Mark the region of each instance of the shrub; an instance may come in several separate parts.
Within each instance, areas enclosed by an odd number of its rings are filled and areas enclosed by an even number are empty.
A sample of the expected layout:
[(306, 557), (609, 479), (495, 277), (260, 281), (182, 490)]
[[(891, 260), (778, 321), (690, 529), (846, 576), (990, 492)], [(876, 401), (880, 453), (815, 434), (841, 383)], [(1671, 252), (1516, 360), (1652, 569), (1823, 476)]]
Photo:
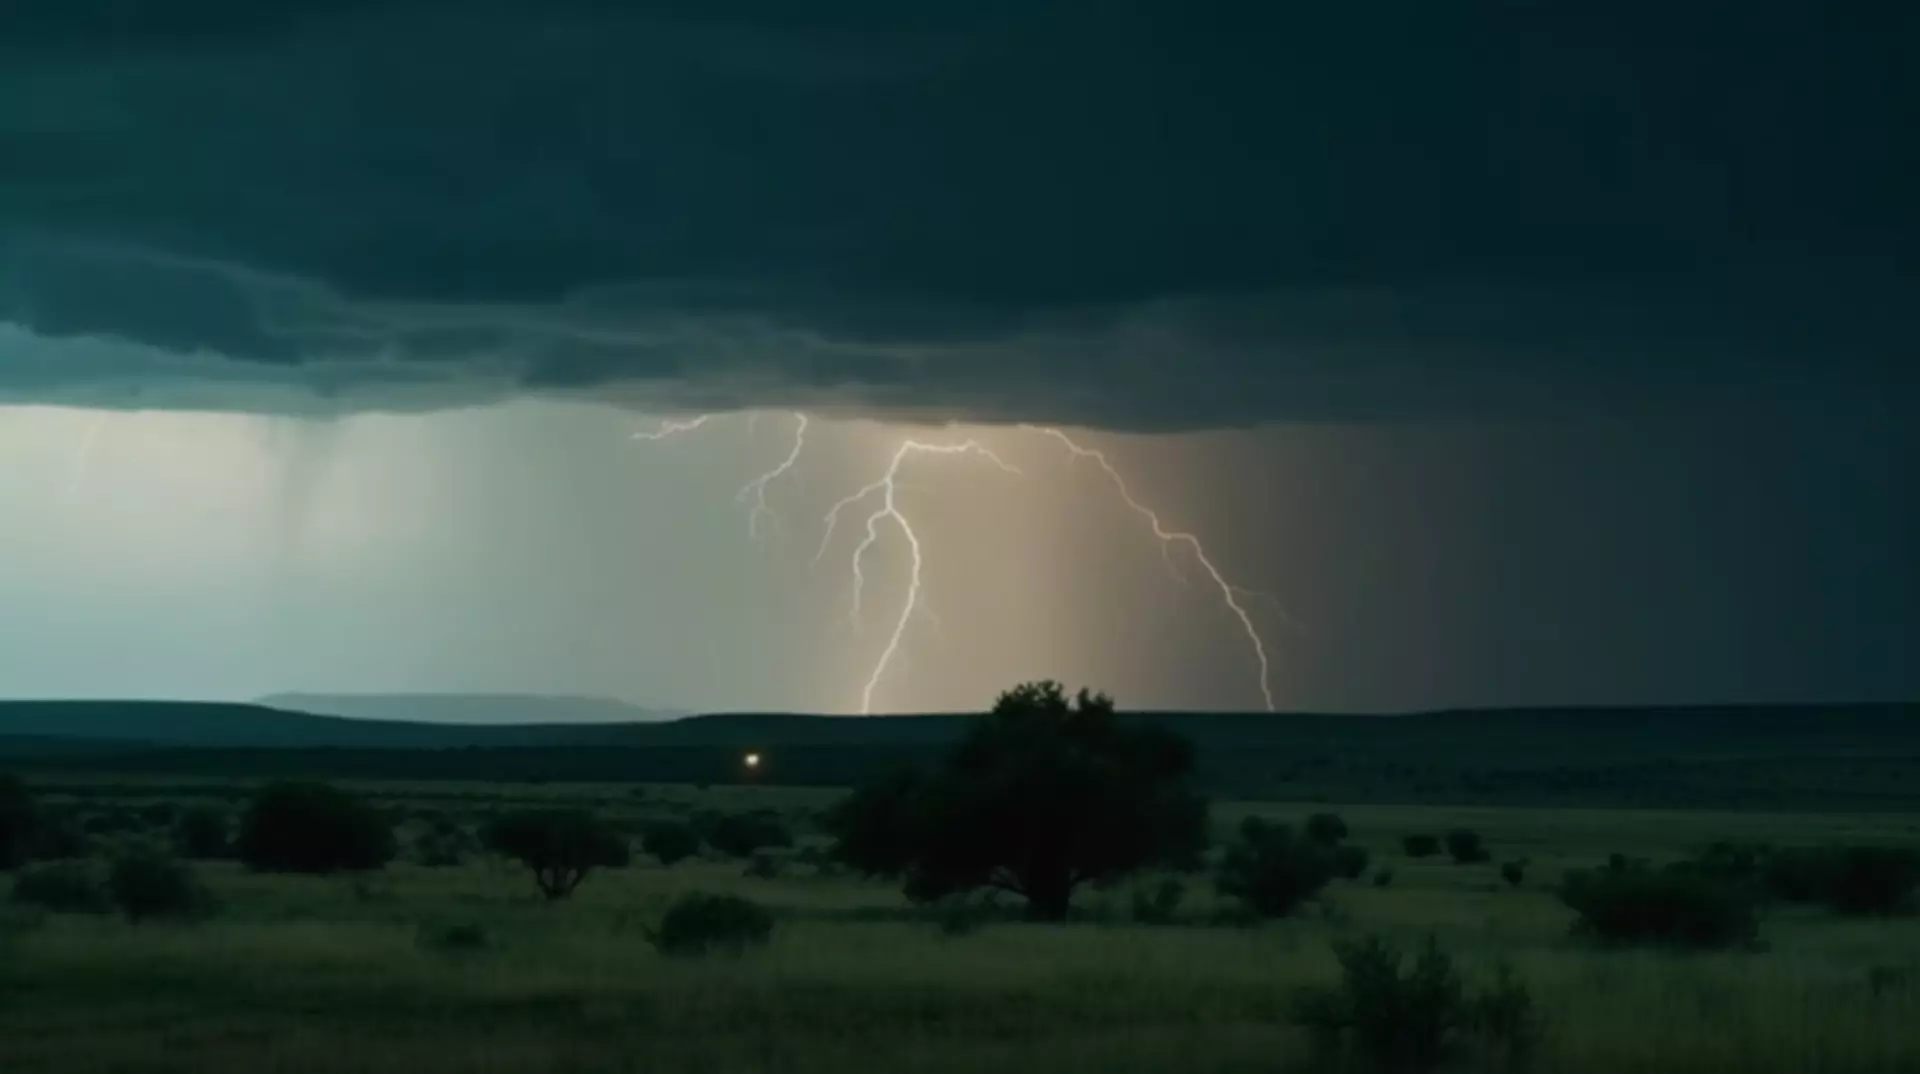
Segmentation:
[(1150, 925), (1165, 925), (1173, 923), (1186, 893), (1186, 885), (1179, 879), (1170, 877), (1162, 880), (1151, 889), (1136, 889), (1132, 896), (1131, 915), (1134, 922)]
[(487, 828), (486, 843), (492, 850), (521, 862), (532, 870), (538, 888), (551, 901), (569, 896), (594, 868), (623, 868), (630, 863), (631, 852), (625, 836), (586, 811), (573, 809), (524, 810), (499, 817)]
[(231, 818), (225, 809), (210, 805), (200, 805), (187, 810), (178, 817), (174, 829), (174, 842), (180, 853), (186, 858), (200, 860), (220, 860), (232, 855)]
[(771, 852), (755, 852), (743, 873), (746, 878), (770, 880), (779, 878), (785, 872), (785, 860)]
[(1501, 876), (1510, 887), (1517, 888), (1524, 884), (1526, 866), (1523, 862), (1515, 861), (1504, 864), (1501, 868)]
[(1403, 849), (1407, 856), (1414, 858), (1424, 858), (1436, 855), (1440, 850), (1440, 841), (1438, 837), (1430, 834), (1411, 834), (1404, 837), (1402, 841)]
[(103, 914), (111, 911), (112, 907), (98, 866), (90, 860), (67, 860), (22, 867), (14, 880), (12, 899), (16, 903), (58, 913)]
[(29, 859), (37, 825), (37, 816), (33, 800), (24, 785), (15, 777), (0, 774), (0, 871), (10, 871), (18, 868)]
[(1478, 832), (1469, 829), (1456, 829), (1447, 834), (1446, 843), (1449, 854), (1457, 864), (1475, 864), (1487, 862), (1491, 856)]
[(1375, 872), (1373, 879), (1374, 886), (1381, 888), (1389, 887), (1392, 883), (1394, 878), (1394, 872), (1389, 868), (1382, 868)]
[(700, 846), (699, 836), (690, 825), (679, 822), (657, 822), (648, 827), (642, 836), (642, 848), (645, 853), (657, 859), (663, 866), (670, 867), (698, 853)]
[(33, 833), (31, 855), (34, 860), (45, 861), (73, 860), (89, 857), (91, 850), (91, 842), (86, 831), (72, 814), (42, 815)]
[(1297, 838), (1289, 827), (1250, 818), (1242, 825), (1239, 842), (1230, 847), (1220, 867), (1216, 882), (1221, 893), (1242, 902), (1249, 912), (1261, 918), (1288, 917), (1304, 902), (1316, 896), (1334, 876), (1333, 856), (1319, 845)]
[(1402, 950), (1376, 936), (1334, 945), (1343, 976), (1339, 986), (1304, 990), (1295, 997), (1293, 1023), (1306, 1029), (1326, 1057), (1350, 1056), (1365, 1067), (1388, 1074), (1410, 1074), (1435, 1070), (1470, 1046), (1504, 1058), (1515, 1067), (1523, 1061), (1538, 1036), (1539, 1023), (1528, 992), (1509, 970), (1503, 968), (1491, 988), (1471, 995), (1449, 957), (1430, 939), (1407, 968)]
[(1820, 904), (1847, 915), (1889, 915), (1912, 909), (1915, 888), (1920, 885), (1920, 853), (1902, 848), (1863, 846), (1788, 849), (1775, 853), (1767, 862), (1763, 881), (1770, 894), (1787, 901)]
[(116, 858), (109, 875), (107, 889), (115, 906), (133, 923), (159, 919), (184, 919), (199, 916), (210, 904), (210, 898), (187, 865), (173, 858), (151, 850), (140, 850)]
[(439, 818), (415, 838), (413, 850), (416, 863), (429, 868), (453, 868), (462, 865), (468, 856), (480, 849), (478, 840), (464, 827), (449, 818)]
[(416, 945), (422, 949), (445, 952), (468, 952), (482, 950), (491, 945), (491, 939), (486, 929), (478, 924), (466, 923), (440, 925), (423, 924), (416, 932)]
[(1666, 946), (1699, 949), (1735, 947), (1753, 941), (1758, 931), (1752, 903), (1742, 889), (1719, 878), (1683, 868), (1656, 870), (1640, 867), (1569, 873), (1563, 884), (1560, 898), (1579, 915), (1575, 930), (1607, 944)]
[(1317, 844), (1330, 847), (1341, 843), (1350, 832), (1344, 820), (1335, 813), (1315, 813), (1308, 817), (1304, 826), (1304, 833), (1307, 839)]
[(657, 929), (648, 936), (659, 953), (671, 956), (698, 956), (717, 950), (738, 953), (750, 947), (764, 946), (770, 938), (774, 923), (771, 914), (758, 904), (737, 897), (693, 892), (682, 896), (671, 905)]
[(266, 872), (320, 874), (381, 869), (393, 858), (396, 848), (391, 828), (381, 816), (358, 797), (323, 783), (282, 782), (265, 787), (254, 799), (243, 818), (235, 848), (238, 858), (251, 869)]
[(1333, 848), (1332, 852), (1335, 871), (1342, 877), (1349, 880), (1359, 880), (1366, 872), (1371, 859), (1369, 853), (1362, 847), (1346, 845)]
[(765, 810), (723, 816), (715, 821), (707, 835), (707, 842), (722, 854), (737, 858), (751, 858), (756, 852), (766, 849), (791, 847), (794, 841), (792, 833), (778, 813)]

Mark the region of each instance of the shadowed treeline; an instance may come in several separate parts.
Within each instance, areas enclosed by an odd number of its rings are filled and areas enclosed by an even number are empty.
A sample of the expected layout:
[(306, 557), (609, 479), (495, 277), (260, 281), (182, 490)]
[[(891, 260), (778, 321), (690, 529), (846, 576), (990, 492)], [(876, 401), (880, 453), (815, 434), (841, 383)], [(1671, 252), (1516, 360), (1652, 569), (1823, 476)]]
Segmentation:
[[(1159, 713), (1134, 716), (1175, 728), (1196, 743), (1200, 778), (1217, 793), (1253, 798), (1691, 807), (1902, 810), (1920, 808), (1920, 705), (1844, 705), (1446, 711), (1386, 717), (1311, 714)], [(650, 723), (469, 726), (341, 719), (253, 706), (131, 702), (0, 702), (0, 752), (12, 767), (222, 777), (320, 776), (344, 778), (722, 783), (738, 781), (844, 786), (899, 767), (926, 763), (962, 736), (971, 716), (941, 715), (864, 719), (783, 714), (721, 714)], [(738, 762), (746, 748), (766, 754), (766, 769), (749, 773)]]

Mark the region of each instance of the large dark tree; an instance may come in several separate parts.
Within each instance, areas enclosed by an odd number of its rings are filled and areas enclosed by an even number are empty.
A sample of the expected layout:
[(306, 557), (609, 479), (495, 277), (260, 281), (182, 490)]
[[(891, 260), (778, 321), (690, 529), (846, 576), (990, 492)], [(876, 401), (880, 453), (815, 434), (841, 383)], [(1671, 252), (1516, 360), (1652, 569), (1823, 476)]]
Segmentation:
[(1075, 890), (1085, 883), (1111, 880), (1150, 866), (1196, 867), (1205, 841), (1206, 804), (1189, 786), (1194, 754), (1189, 742), (1161, 728), (1127, 722), (1116, 715), (1111, 698), (1083, 691), (1071, 699), (1055, 681), (1024, 684), (1005, 693), (935, 773), (921, 778), (900, 777), (859, 791), (836, 807), (827, 818), (839, 859), (872, 875), (904, 875), (909, 895), (924, 900), (984, 887), (1007, 891), (1027, 900), (1030, 917), (1057, 921), (1067, 915)]
[(264, 787), (244, 815), (235, 848), (238, 858), (257, 871), (316, 874), (381, 869), (394, 857), (396, 846), (390, 824), (369, 804), (350, 793), (323, 783), (283, 782)]
[(521, 862), (533, 871), (537, 886), (549, 900), (565, 898), (596, 868), (622, 868), (630, 864), (631, 852), (626, 837), (587, 811), (570, 809), (551, 809), (514, 812), (496, 819), (486, 830), (486, 841), (490, 849)]

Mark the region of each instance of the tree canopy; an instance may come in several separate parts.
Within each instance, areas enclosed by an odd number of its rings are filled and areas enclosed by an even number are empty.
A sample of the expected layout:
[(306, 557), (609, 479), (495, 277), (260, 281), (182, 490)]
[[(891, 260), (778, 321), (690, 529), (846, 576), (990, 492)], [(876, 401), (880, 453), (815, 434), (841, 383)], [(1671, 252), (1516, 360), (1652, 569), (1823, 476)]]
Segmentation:
[(629, 865), (631, 854), (626, 837), (590, 813), (574, 809), (541, 809), (509, 813), (492, 822), (485, 835), (489, 848), (529, 866), (542, 893), (550, 900), (568, 897), (595, 868), (622, 868)]
[(925, 775), (904, 774), (862, 789), (840, 803), (826, 818), (838, 859), (871, 875), (904, 876), (909, 896), (924, 901), (979, 888), (1001, 889), (1026, 899), (1030, 916), (1051, 921), (1066, 917), (1076, 888), (1154, 866), (1196, 868), (1205, 840), (1207, 805), (1190, 787), (1194, 753), (1189, 742), (1161, 728), (1124, 721), (1109, 697), (1083, 690), (1070, 699), (1056, 681), (1022, 684), (1005, 693), (936, 771)]

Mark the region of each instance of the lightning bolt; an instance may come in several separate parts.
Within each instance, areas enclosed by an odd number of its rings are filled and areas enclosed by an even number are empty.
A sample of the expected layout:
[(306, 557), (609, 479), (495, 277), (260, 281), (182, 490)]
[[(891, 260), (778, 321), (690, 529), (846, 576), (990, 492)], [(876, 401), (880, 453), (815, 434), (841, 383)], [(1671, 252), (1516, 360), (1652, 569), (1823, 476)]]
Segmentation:
[[(864, 531), (851, 556), (852, 587), (849, 614), (857, 630), (864, 612), (868, 554), (891, 528), (904, 540), (909, 560), (908, 589), (880, 654), (861, 689), (861, 715), (872, 715), (874, 695), (897, 659), (910, 623), (918, 613), (939, 624), (923, 599), (924, 552), (918, 534), (899, 502), (902, 468), (909, 459), (920, 455), (979, 458), (1012, 475), (1022, 472), (976, 438), (947, 443), (908, 438), (898, 443), (880, 477), (835, 502), (825, 515), (823, 533), (813, 561), (818, 565), (830, 550), (844, 513), (877, 497), (878, 503), (865, 519)], [(1258, 684), (1267, 711), (1276, 711), (1267, 644), (1245, 602), (1257, 598), (1279, 604), (1266, 594), (1233, 584), (1223, 575), (1196, 534), (1170, 529), (1156, 512), (1138, 499), (1122, 473), (1102, 451), (1080, 444), (1058, 427), (1023, 424), (1019, 429), (1058, 441), (1075, 461), (1089, 460), (1101, 469), (1125, 505), (1146, 521), (1176, 582), (1187, 583), (1174, 558), (1175, 549), (1184, 549), (1217, 589), (1222, 602), (1240, 624), (1258, 665)], [(792, 446), (779, 463), (742, 486), (735, 500), (748, 507), (749, 535), (758, 538), (762, 517), (776, 524), (779, 518), (767, 504), (767, 487), (794, 469), (806, 448), (810, 416), (796, 411)], [(704, 414), (689, 418), (662, 420), (656, 429), (631, 434), (634, 440), (657, 442), (697, 431), (719, 415)]]
[(804, 450), (806, 433), (809, 426), (809, 418), (804, 412), (794, 412), (796, 427), (790, 452), (777, 466), (757, 477), (742, 488), (736, 498), (737, 502), (745, 503), (751, 497), (753, 501), (749, 514), (749, 529), (750, 537), (757, 539), (759, 534), (759, 521), (763, 516), (777, 523), (777, 516), (769, 509), (766, 499), (767, 485), (793, 469)]
[(897, 501), (899, 471), (906, 460), (916, 454), (951, 456), (971, 455), (987, 460), (1007, 473), (1018, 475), (1020, 471), (975, 439), (945, 445), (909, 439), (900, 442), (881, 477), (835, 503), (825, 517), (825, 530), (816, 561), (823, 557), (833, 538), (841, 512), (873, 496), (880, 495), (880, 504), (866, 519), (865, 535), (853, 553), (851, 564), (854, 582), (851, 612), (858, 622), (865, 583), (864, 560), (867, 552), (879, 541), (882, 523), (891, 523), (906, 540), (910, 559), (908, 589), (883, 652), (875, 664), (862, 690), (861, 715), (871, 715), (873, 696), (898, 652), (910, 621), (920, 605), (924, 559), (919, 537)]
[(636, 431), (631, 436), (631, 440), (640, 441), (659, 442), (697, 430), (712, 421), (718, 415), (710, 414), (702, 414), (689, 419), (662, 420), (656, 429), (649, 431)]
[(1276, 708), (1270, 682), (1270, 665), (1265, 643), (1252, 617), (1240, 600), (1244, 596), (1265, 596), (1230, 583), (1212, 561), (1199, 538), (1190, 533), (1167, 529), (1157, 513), (1137, 499), (1121, 473), (1101, 451), (1082, 446), (1058, 428), (1023, 424), (1023, 430), (1050, 437), (1064, 446), (1077, 459), (1091, 460), (1103, 470), (1126, 505), (1147, 521), (1153, 534), (1162, 544), (1163, 554), (1176, 545), (1184, 545), (1198, 564), (1218, 589), (1225, 605), (1239, 621), (1257, 660), (1259, 671), (1259, 686), (1267, 710), (1272, 713)]
[[(746, 504), (751, 500), (749, 515), (749, 533), (752, 538), (758, 539), (760, 521), (763, 517), (776, 522), (778, 517), (767, 504), (766, 494), (769, 484), (793, 470), (804, 450), (809, 418), (805, 413), (795, 412), (796, 426), (793, 444), (789, 453), (778, 465), (748, 482), (736, 495), (736, 502)], [(720, 415), (709, 413), (683, 419), (663, 419), (653, 430), (637, 431), (631, 434), (632, 441), (661, 442), (697, 431)], [(750, 428), (758, 412), (748, 414)]]
[(70, 468), (69, 477), (62, 498), (63, 505), (70, 503), (79, 495), (90, 472), (92, 459), (97, 443), (105, 429), (108, 415), (105, 411), (96, 411), (88, 425)]

